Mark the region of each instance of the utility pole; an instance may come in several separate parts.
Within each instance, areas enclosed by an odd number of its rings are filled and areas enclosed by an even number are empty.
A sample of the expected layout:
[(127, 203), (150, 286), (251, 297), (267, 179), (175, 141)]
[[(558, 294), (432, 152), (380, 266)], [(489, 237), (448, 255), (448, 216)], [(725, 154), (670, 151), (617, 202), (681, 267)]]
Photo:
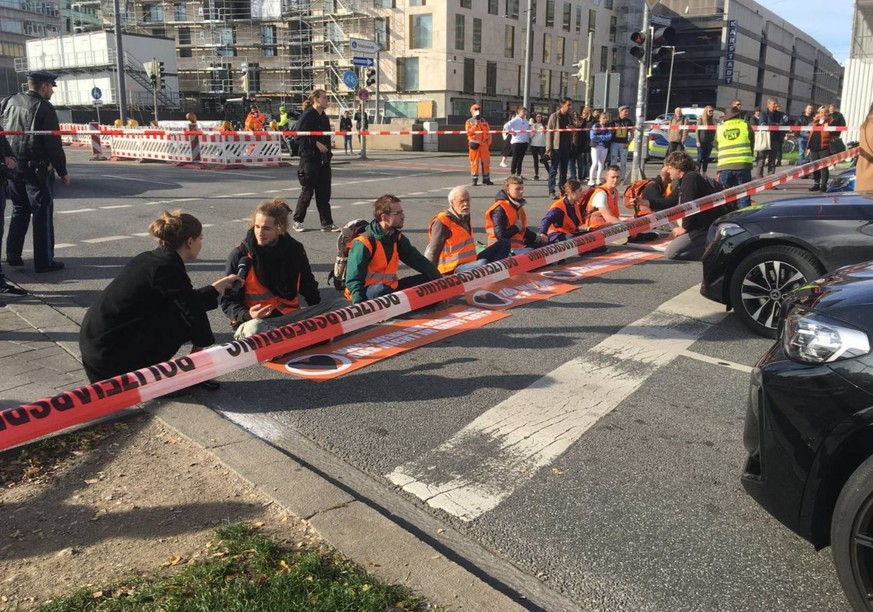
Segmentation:
[(127, 121), (126, 112), (127, 101), (126, 90), (126, 81), (124, 55), (122, 39), (121, 19), (120, 10), (120, 0), (114, 0), (116, 57), (119, 115), (122, 125), (125, 125)]
[(650, 57), (651, 36), (649, 35), (650, 25), (650, 10), (647, 2), (643, 8), (643, 21), (641, 31), (645, 37), (645, 45), (643, 51), (643, 56), (640, 60), (636, 109), (636, 126), (634, 134), (634, 153), (631, 177), (632, 182), (646, 177), (644, 169), (647, 143), (644, 133), (644, 123), (646, 115), (647, 91), (647, 80)]
[(532, 116), (532, 110), (530, 106), (529, 94), (530, 90), (530, 76), (532, 60), (532, 31), (533, 19), (532, 8), (533, 0), (527, 0), (526, 30), (525, 51), (525, 62), (523, 80), (523, 105)]

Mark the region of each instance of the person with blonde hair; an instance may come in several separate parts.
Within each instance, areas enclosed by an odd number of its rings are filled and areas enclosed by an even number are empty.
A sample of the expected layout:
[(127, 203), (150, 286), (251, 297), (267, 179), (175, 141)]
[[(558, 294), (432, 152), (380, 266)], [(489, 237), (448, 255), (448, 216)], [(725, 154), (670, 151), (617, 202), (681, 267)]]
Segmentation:
[[(220, 306), (234, 328), (234, 339), (240, 339), (321, 314), (350, 304), (341, 298), (323, 300), (303, 245), (291, 237), (287, 232), (290, 209), (285, 201), (278, 197), (260, 202), (252, 215), (247, 233), (243, 241), (231, 251), (226, 262), (226, 272), (237, 276), (243, 281), (224, 294)], [(300, 296), (305, 300), (305, 305), (300, 305)]]
[[(215, 339), (206, 313), (218, 306), (219, 295), (240, 280), (235, 274), (229, 274), (204, 287), (194, 289), (185, 268), (185, 262), (198, 258), (203, 242), (202, 225), (198, 219), (188, 213), (164, 211), (160, 218), (150, 224), (149, 233), (159, 241), (156, 249), (138, 255), (128, 262), (87, 311), (80, 330), (79, 343), (85, 372), (92, 383), (172, 359), (184, 343), (191, 342), (194, 353), (214, 343)], [(220, 387), (216, 381), (206, 381), (198, 385), (211, 391)]]

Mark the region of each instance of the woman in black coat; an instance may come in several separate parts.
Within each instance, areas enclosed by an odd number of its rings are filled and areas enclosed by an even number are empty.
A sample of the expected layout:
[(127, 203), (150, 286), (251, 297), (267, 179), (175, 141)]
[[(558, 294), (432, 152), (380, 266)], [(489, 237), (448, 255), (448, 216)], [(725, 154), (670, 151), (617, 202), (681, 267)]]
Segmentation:
[[(80, 332), (79, 342), (84, 368), (90, 381), (95, 382), (171, 359), (184, 343), (192, 342), (192, 353), (215, 342), (206, 312), (217, 307), (220, 293), (241, 279), (235, 275), (229, 275), (200, 289), (194, 289), (187, 274), (184, 262), (196, 259), (202, 247), (202, 225), (194, 216), (179, 212), (165, 212), (150, 225), (149, 231), (159, 241), (158, 249), (136, 255), (106, 288), (86, 314)], [(211, 389), (217, 388), (219, 383), (208, 381), (201, 386)]]

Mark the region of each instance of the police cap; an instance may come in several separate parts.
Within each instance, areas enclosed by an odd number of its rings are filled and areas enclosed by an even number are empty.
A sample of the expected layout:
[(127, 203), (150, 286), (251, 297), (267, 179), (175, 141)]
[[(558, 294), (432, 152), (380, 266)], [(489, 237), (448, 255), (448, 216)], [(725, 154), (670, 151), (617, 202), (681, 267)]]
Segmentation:
[(38, 85), (42, 83), (49, 83), (53, 86), (57, 86), (56, 80), (58, 75), (44, 71), (31, 71), (27, 73), (27, 79), (35, 85)]

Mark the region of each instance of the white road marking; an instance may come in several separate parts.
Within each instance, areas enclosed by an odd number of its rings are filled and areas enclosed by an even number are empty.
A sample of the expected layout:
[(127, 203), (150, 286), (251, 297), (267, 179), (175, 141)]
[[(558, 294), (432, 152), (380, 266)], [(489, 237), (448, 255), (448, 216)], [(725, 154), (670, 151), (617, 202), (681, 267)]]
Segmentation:
[(149, 232), (139, 232), (141, 233), (136, 233), (132, 234), (132, 236), (141, 237), (147, 237), (151, 235)]
[(103, 174), (99, 176), (127, 181), (145, 182), (157, 185), (180, 186), (180, 184), (176, 183), (157, 181), (149, 179), (144, 179), (134, 178), (126, 176), (108, 175)]
[(127, 239), (131, 238), (131, 236), (109, 236), (107, 237), (95, 238), (83, 240), (84, 243), (93, 244), (113, 241)]
[(367, 204), (371, 203), (372, 202), (368, 200), (364, 200), (362, 201), (356, 201), (351, 203), (352, 206), (355, 206)]
[(343, 207), (340, 205), (331, 205), (330, 208), (333, 209), (339, 209)]
[(71, 243), (56, 243), (54, 246), (55, 249), (70, 248), (78, 245)]
[(493, 509), (536, 474), (538, 470), (554, 461), (602, 418), (638, 389), (658, 368), (663, 367), (685, 351), (716, 322), (727, 316), (723, 308), (703, 298), (695, 286), (663, 304), (654, 312), (632, 323), (579, 357), (562, 365), (530, 386), (485, 412), (440, 446), (401, 466), (386, 476), (391, 482), (426, 502), (466, 521), (471, 521)]
[(723, 367), (746, 373), (751, 373), (753, 368), (739, 363), (733, 362), (686, 350), (680, 353), (681, 356)]
[(130, 204), (121, 204), (123, 205), (104, 206), (98, 207), (102, 210), (106, 210), (117, 209), (132, 207), (132, 205)]
[(410, 196), (425, 195), (429, 192), (410, 192), (412, 193), (408, 194)]
[(55, 211), (59, 214), (72, 214), (84, 212), (91, 212), (97, 210), (94, 208), (81, 208), (83, 209), (61, 210)]
[(230, 195), (226, 197), (246, 197), (251, 196), (258, 195), (257, 193), (253, 192), (248, 192), (244, 193), (230, 194)]
[(213, 227), (216, 225), (212, 224), (202, 224), (203, 229), (204, 228), (208, 228)]

